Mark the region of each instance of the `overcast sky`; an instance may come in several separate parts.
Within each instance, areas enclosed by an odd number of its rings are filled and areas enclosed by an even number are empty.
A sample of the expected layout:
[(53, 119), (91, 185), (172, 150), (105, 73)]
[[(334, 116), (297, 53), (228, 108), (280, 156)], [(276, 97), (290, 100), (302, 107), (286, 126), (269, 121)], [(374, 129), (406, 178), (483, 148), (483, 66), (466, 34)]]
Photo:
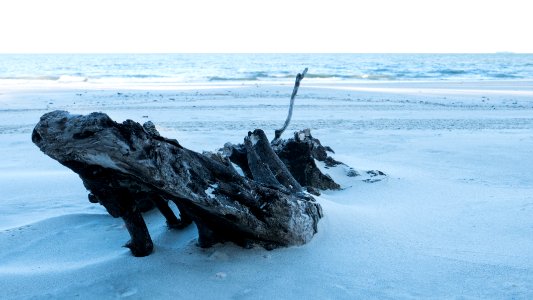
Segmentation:
[(533, 53), (533, 0), (395, 0), (375, 0), (357, 1), (327, 0), (321, 1), (279, 0), (173, 0), (0, 0), (0, 53), (43, 52), (75, 53), (114, 52), (338, 52), (489, 52), (505, 51)]

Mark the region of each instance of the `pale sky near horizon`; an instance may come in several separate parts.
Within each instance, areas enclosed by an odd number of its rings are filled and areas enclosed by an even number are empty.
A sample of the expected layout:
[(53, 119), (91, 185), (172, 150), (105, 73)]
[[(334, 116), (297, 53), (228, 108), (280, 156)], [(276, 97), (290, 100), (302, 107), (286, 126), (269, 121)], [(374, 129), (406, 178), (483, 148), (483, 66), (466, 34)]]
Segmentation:
[(355, 1), (331, 0), (324, 1), (278, 0), (202, 0), (188, 1), (142, 0), (8, 0), (0, 2), (0, 53), (101, 53), (238, 52), (355, 52), (359, 53), (388, 52), (429, 52), (448, 53), (493, 52), (504, 51), (533, 53), (533, 16), (533, 1), (529, 0), (397, 0), (377, 0)]

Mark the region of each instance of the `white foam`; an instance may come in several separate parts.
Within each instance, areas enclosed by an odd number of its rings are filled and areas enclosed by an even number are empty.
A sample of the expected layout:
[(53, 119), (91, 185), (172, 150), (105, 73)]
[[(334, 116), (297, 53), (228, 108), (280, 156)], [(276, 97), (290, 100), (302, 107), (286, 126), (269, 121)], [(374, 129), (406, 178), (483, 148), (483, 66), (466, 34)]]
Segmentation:
[(79, 82), (87, 82), (89, 79), (87, 77), (81, 76), (63, 75), (61, 75), (58, 79), (57, 81), (62, 83)]

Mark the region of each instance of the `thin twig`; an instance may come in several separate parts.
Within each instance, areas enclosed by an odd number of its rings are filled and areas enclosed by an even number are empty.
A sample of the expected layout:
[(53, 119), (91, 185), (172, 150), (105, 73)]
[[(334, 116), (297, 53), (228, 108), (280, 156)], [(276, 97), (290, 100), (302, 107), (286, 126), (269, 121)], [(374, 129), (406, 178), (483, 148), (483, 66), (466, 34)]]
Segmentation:
[(273, 141), (273, 142), (277, 140), (281, 137), (282, 134), (288, 126), (291, 120), (294, 103), (295, 98), (299, 87), (300, 86), (300, 82), (304, 77), (308, 70), (308, 68), (305, 68), (303, 72), (297, 74), (293, 91), (291, 97), (289, 110), (287, 118), (282, 128), (275, 130), (275, 137)]

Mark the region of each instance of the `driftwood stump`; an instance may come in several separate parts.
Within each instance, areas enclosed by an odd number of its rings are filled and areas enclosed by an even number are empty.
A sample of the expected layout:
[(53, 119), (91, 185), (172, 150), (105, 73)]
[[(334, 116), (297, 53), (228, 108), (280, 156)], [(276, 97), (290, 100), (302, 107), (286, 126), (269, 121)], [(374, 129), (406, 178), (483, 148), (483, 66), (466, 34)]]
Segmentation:
[[(324, 162), (329, 168), (343, 163), (334, 160), (327, 152), (334, 153), (330, 147), (321, 145), (320, 141), (312, 136), (309, 129), (294, 133), (294, 137), (287, 140), (276, 138), (268, 145), (261, 145), (266, 148), (272, 148), (274, 151), (272, 158), (285, 172), (289, 172), (294, 180), (290, 184), (301, 189), (303, 186), (309, 192), (316, 195), (320, 194), (319, 190), (337, 190), (341, 188), (330, 176), (322, 173), (316, 164), (314, 160)], [(248, 155), (247, 147), (243, 144), (234, 145), (228, 142), (222, 150), (223, 155), (236, 165), (242, 169), (244, 175), (251, 179), (256, 178), (249, 168), (247, 159)]]
[[(88, 199), (103, 205), (112, 216), (123, 218), (131, 237), (127, 245), (135, 256), (144, 256), (152, 253), (153, 245), (141, 212), (155, 205), (165, 217), (170, 227), (181, 228), (192, 222), (196, 224), (199, 233), (198, 244), (203, 247), (208, 247), (218, 242), (231, 241), (242, 246), (257, 244), (269, 249), (281, 246), (300, 245), (309, 241), (317, 231), (317, 224), (322, 215), (321, 206), (309, 195), (303, 192), (301, 186), (272, 148), (263, 131), (259, 129), (249, 133), (240, 149), (246, 156), (241, 158), (247, 176), (240, 176), (228, 158), (216, 153), (200, 154), (182, 147), (176, 140), (161, 137), (151, 122), (143, 125), (130, 120), (120, 123), (114, 122), (104, 113), (93, 113), (89, 115), (72, 115), (65, 111), (56, 111), (43, 115), (33, 131), (32, 140), (43, 152), (79, 174), (86, 188), (91, 192)], [(175, 202), (180, 211), (181, 218), (177, 218), (168, 206), (168, 200)]]

